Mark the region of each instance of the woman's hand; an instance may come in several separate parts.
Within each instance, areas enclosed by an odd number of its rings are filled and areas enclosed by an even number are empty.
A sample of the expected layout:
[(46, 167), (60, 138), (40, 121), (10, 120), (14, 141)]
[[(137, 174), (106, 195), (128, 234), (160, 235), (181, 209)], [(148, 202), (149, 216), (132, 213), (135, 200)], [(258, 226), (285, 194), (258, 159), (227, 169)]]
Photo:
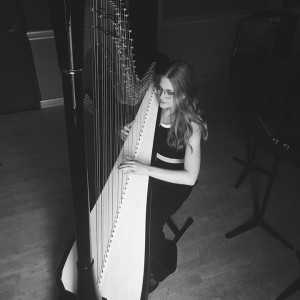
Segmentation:
[(120, 130), (120, 136), (123, 141), (125, 141), (133, 124), (135, 123), (135, 120), (133, 120), (133, 121), (127, 124), (123, 127), (124, 128)]
[(123, 171), (126, 174), (145, 175), (148, 175), (149, 173), (149, 166), (147, 166), (133, 159), (126, 156), (126, 160), (122, 162), (119, 166), (119, 169)]

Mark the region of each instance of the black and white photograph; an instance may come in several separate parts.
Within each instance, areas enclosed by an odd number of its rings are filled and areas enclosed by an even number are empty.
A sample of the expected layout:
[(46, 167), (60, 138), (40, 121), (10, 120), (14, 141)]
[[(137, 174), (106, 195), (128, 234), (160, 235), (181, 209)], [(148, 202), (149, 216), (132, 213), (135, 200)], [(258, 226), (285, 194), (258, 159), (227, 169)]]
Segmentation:
[(0, 300), (300, 300), (300, 1), (295, 0), (3, 0), (0, 7)]

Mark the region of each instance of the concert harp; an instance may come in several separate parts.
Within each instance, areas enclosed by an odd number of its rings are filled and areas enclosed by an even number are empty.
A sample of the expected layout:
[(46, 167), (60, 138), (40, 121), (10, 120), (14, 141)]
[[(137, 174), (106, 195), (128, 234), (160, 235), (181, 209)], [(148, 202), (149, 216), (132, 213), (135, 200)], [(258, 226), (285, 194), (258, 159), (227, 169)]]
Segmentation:
[[(158, 109), (158, 101), (153, 87), (154, 71), (153, 63), (141, 79), (137, 76), (133, 56), (133, 40), (128, 24), (128, 14), (124, 4), (119, 0), (49, 0), (50, 7), (56, 42), (59, 65), (62, 71), (65, 111), (74, 211), (76, 240), (66, 257), (61, 272), (61, 285), (68, 295), (76, 295), (77, 299), (138, 300), (147, 298), (147, 267), (148, 255), (147, 244), (148, 176), (124, 175), (117, 167), (127, 155), (147, 164), (151, 163), (153, 141)], [(135, 121), (125, 142), (118, 135), (119, 129), (134, 119)]]

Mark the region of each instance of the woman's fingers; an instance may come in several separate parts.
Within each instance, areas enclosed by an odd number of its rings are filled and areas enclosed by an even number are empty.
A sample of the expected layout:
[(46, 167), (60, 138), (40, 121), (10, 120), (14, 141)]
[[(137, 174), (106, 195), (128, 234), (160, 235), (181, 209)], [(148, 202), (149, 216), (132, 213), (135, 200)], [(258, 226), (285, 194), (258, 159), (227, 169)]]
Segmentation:
[(125, 174), (131, 174), (135, 172), (135, 166), (131, 164), (132, 165), (126, 164), (121, 164), (119, 167), (120, 170)]
[(123, 134), (127, 136), (129, 134), (129, 130), (127, 130), (124, 128), (125, 129), (121, 129), (120, 133), (121, 131), (121, 134)]
[(129, 132), (132, 126), (135, 122), (135, 120), (133, 120), (133, 121), (125, 125), (120, 131), (120, 135), (122, 140), (124, 141), (127, 137), (129, 134)]
[(147, 175), (148, 170), (146, 166), (130, 157), (126, 156), (125, 155), (126, 160), (121, 163), (118, 168), (125, 174), (146, 175)]
[(131, 158), (127, 156), (125, 156), (126, 160), (127, 161), (124, 161), (120, 164), (118, 168), (123, 171), (128, 172), (133, 172), (136, 166), (136, 165), (135, 161)]
[(124, 162), (120, 164), (119, 167), (120, 169), (129, 168), (133, 168), (135, 165), (135, 163), (131, 162), (133, 163), (129, 162), (125, 162), (124, 164)]
[(136, 120), (134, 118), (134, 120), (126, 125), (130, 128), (131, 128), (133, 124), (134, 124)]
[(135, 122), (135, 120), (133, 120), (133, 121), (125, 125), (123, 128), (124, 131), (128, 133), (126, 134), (128, 134), (132, 126)]
[(123, 141), (125, 141), (128, 136), (129, 132), (128, 130), (121, 129), (120, 132), (120, 136)]

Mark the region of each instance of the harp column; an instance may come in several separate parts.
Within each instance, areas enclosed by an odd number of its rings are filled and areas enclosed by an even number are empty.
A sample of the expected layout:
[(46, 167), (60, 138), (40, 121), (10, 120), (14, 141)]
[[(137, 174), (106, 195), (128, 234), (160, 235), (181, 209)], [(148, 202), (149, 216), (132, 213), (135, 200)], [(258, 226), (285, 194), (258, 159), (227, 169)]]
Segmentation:
[(77, 244), (77, 277), (78, 279), (76, 297), (79, 300), (97, 300), (101, 299), (97, 291), (97, 286), (94, 279), (93, 260), (91, 256), (90, 231), (90, 210), (88, 186), (88, 177), (85, 150), (85, 142), (83, 112), (83, 82), (82, 78), (83, 58), (83, 40), (85, 1), (81, 0), (74, 1), (70, 0), (48, 0), (55, 37), (59, 66), (62, 71), (62, 77), (64, 100), (65, 113), (67, 132), (69, 159), (70, 165), (75, 225), (75, 232)]
[(75, 230), (77, 245), (77, 253), (78, 257), (77, 266), (77, 277), (78, 279), (76, 295), (78, 300), (83, 300), (87, 299), (91, 300), (102, 299), (97, 296), (96, 284), (94, 279), (93, 260), (91, 256), (90, 235), (90, 211), (88, 187), (88, 180), (85, 153), (84, 125), (83, 120), (83, 97), (81, 84), (82, 80), (82, 70), (63, 70), (62, 75), (64, 90), (64, 97), (65, 113), (67, 128), (68, 148), (70, 165), (72, 188), (75, 225)]

